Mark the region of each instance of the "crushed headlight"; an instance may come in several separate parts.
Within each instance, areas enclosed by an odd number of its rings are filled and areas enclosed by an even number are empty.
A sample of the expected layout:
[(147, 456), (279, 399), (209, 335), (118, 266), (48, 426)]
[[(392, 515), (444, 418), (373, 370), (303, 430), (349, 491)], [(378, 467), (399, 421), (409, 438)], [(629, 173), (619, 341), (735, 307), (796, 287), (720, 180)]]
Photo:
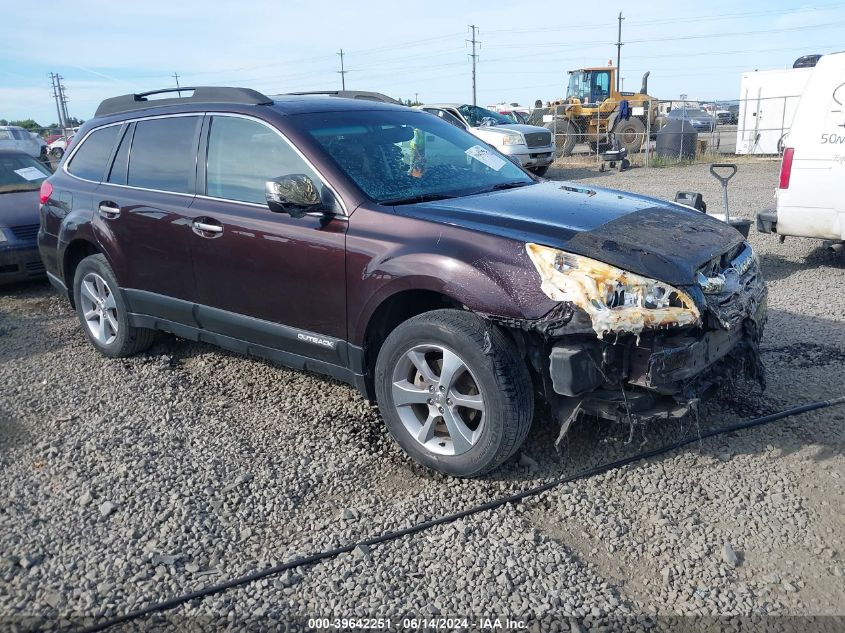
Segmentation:
[(3, 243), (9, 240), (7, 236), (4, 232), (2, 228), (0, 228), (0, 243)]
[(542, 281), (541, 289), (551, 300), (571, 302), (585, 311), (591, 318), (593, 328), (601, 339), (607, 332), (640, 334), (643, 329), (697, 325), (700, 321), (700, 313), (692, 299), (687, 293), (662, 282), (635, 274), (592, 259), (528, 242), (526, 250)]
[(523, 136), (519, 134), (509, 134), (502, 137), (502, 145), (521, 145), (526, 143)]

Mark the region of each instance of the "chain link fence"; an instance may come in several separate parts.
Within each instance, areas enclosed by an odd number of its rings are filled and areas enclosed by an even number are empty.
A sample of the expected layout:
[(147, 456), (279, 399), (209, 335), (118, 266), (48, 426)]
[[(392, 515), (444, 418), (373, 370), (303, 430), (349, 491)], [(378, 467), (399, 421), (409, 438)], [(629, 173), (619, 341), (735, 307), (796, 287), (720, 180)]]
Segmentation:
[(631, 164), (648, 167), (680, 162), (724, 160), (726, 156), (761, 155), (777, 156), (782, 153), (800, 95), (787, 95), (733, 100), (654, 100), (630, 104), (626, 113), (617, 108), (572, 108), (564, 102), (554, 102), (532, 110), (528, 123), (548, 128), (555, 137), (558, 163), (604, 163), (614, 156), (608, 153), (623, 147)]

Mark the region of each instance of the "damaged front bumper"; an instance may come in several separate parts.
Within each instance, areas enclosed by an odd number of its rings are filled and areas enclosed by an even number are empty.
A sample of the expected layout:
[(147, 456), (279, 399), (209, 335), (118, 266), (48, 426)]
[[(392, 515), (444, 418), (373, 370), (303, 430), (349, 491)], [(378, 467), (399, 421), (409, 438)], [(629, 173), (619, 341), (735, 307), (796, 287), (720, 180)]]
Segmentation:
[(529, 329), (540, 335), (544, 351), (535, 356), (534, 363), (544, 375), (547, 399), (566, 428), (580, 412), (618, 421), (642, 422), (657, 418), (680, 417), (720, 387), (740, 378), (755, 379), (764, 387), (764, 372), (759, 353), (759, 344), (767, 316), (767, 289), (755, 257), (747, 245), (723, 266), (712, 265), (700, 274), (698, 287), (688, 289), (701, 309), (701, 325), (670, 328), (644, 329), (637, 335), (623, 333), (599, 338), (588, 334), (589, 317), (563, 303), (545, 318), (532, 323)]

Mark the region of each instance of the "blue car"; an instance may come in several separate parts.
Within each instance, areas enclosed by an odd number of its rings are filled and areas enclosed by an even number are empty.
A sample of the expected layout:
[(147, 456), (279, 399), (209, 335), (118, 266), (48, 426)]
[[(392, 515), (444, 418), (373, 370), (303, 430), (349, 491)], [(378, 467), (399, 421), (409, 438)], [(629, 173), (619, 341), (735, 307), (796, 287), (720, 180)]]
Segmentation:
[(45, 271), (37, 246), (37, 236), (40, 222), (39, 215), (39, 190), (42, 183), (51, 173), (47, 167), (24, 152), (9, 150), (0, 150), (0, 284), (15, 282), (44, 277)]

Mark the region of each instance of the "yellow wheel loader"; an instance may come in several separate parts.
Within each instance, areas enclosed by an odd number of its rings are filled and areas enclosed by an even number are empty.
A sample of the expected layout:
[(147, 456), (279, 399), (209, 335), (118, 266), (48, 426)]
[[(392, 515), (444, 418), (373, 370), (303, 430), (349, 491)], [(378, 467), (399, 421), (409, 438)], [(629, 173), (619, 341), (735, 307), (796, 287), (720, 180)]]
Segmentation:
[(576, 143), (588, 143), (593, 152), (607, 150), (615, 138), (619, 147), (627, 150), (629, 154), (638, 152), (644, 144), (649, 130), (653, 135), (659, 127), (657, 99), (647, 94), (648, 71), (644, 74), (640, 91), (636, 93), (620, 92), (616, 90), (616, 68), (612, 66), (586, 68), (569, 71), (569, 80), (566, 98), (550, 102), (548, 107), (537, 107), (531, 113), (528, 123), (546, 127), (556, 135), (556, 146), (563, 156), (570, 156)]

